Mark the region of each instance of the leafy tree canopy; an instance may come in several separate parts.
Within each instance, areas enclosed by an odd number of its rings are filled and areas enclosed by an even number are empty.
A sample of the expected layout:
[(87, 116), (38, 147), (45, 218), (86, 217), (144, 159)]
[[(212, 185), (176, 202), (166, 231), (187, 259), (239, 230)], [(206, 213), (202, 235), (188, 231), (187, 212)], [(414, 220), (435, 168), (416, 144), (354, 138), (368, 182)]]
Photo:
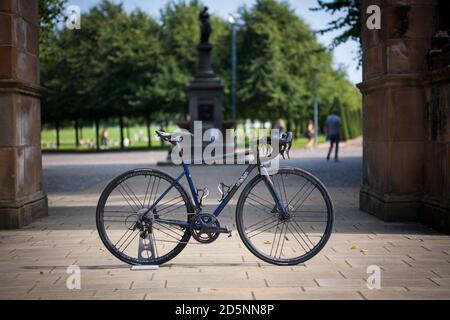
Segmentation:
[[(336, 37), (335, 37), (331, 45), (332, 49), (350, 40), (356, 41), (360, 43), (360, 35), (362, 22), (361, 21), (361, 0), (317, 0), (319, 6), (310, 10), (317, 11), (321, 10), (334, 15), (341, 13), (342, 15), (328, 23), (328, 27), (317, 32), (321, 34), (338, 30), (343, 32)], [(360, 48), (358, 55), (359, 63), (361, 64), (362, 53)]]
[[(46, 90), (42, 101), (44, 122), (83, 120), (90, 121), (101, 119), (123, 123), (123, 118), (167, 121), (185, 119), (187, 106), (186, 86), (195, 74), (197, 68), (199, 33), (198, 14), (203, 4), (197, 0), (186, 1), (174, 0), (168, 2), (157, 19), (140, 10), (126, 12), (122, 5), (108, 0), (104, 0), (82, 15), (82, 30), (74, 30), (53, 28), (41, 46), (41, 81)], [(341, 108), (353, 113), (360, 111), (360, 96), (357, 90), (346, 78), (345, 72), (333, 67), (332, 54), (318, 42), (314, 33), (295, 13), (288, 3), (274, 0), (258, 0), (251, 6), (244, 6), (239, 9), (241, 25), (238, 32), (238, 116), (242, 119), (246, 118), (275, 121), (279, 118), (287, 120), (289, 124), (301, 119), (305, 121), (312, 118), (314, 96), (319, 98), (321, 124), (338, 97)], [(220, 17), (212, 16), (213, 32), (212, 36), (214, 69), (224, 82), (226, 89), (224, 101), (227, 108), (229, 99), (231, 37), (229, 25)]]

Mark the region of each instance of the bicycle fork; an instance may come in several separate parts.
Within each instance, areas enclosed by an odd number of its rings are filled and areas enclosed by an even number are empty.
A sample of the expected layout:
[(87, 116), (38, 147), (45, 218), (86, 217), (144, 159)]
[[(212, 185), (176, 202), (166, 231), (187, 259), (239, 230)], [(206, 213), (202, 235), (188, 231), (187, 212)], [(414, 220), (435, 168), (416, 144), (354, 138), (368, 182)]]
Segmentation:
[(279, 211), (279, 218), (284, 221), (288, 220), (290, 217), (290, 215), (287, 209), (287, 208), (283, 202), (283, 200), (279, 193), (276, 190), (274, 184), (267, 170), (264, 166), (260, 166), (260, 174), (264, 177), (264, 181), (270, 192), (275, 201)]

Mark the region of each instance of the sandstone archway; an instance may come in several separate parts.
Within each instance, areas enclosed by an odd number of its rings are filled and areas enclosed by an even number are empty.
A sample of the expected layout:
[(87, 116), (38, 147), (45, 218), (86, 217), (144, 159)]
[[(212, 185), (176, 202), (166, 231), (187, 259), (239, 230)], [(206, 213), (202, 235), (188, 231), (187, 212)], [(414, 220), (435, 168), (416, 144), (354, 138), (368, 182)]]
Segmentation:
[(362, 35), (363, 57), (363, 82), (359, 86), (363, 94), (364, 132), (364, 163), (363, 167), (364, 185), (361, 191), (361, 209), (388, 221), (408, 220), (415, 221), (419, 220), (444, 232), (450, 232), (450, 128), (449, 124), (450, 110), (450, 58), (442, 43), (448, 40), (438, 38), (449, 30), (448, 24), (450, 11), (447, 1), (430, 0), (426, 1), (415, 0), (389, 1), (362, 0), (363, 22), (367, 20), (366, 9), (369, 5), (377, 4), (382, 8), (381, 30), (368, 30), (364, 25)]
[[(361, 208), (387, 221), (406, 220), (420, 220), (442, 231), (450, 232), (450, 84), (449, 51), (429, 56), (432, 43), (439, 31), (448, 31), (448, 1), (428, 0), (362, 0), (363, 18), (368, 5), (378, 4), (382, 10), (382, 30), (370, 31), (363, 27), (362, 42), (364, 55), (362, 91), (364, 111), (364, 183), (361, 193)], [(17, 0), (1, 0), (0, 8), (0, 228), (17, 228), (30, 223), (33, 219), (47, 214), (47, 198), (42, 189), (41, 176), (42, 171), (40, 141), (40, 94), (38, 64), (38, 34), (39, 30), (37, 1)]]
[(47, 198), (42, 189), (41, 176), (42, 167), (41, 162), (40, 131), (40, 98), (38, 54), (39, 25), (38, 6), (37, 1), (17, 0), (1, 0), (0, 5), (0, 228), (16, 228), (29, 224), (33, 219), (47, 215)]

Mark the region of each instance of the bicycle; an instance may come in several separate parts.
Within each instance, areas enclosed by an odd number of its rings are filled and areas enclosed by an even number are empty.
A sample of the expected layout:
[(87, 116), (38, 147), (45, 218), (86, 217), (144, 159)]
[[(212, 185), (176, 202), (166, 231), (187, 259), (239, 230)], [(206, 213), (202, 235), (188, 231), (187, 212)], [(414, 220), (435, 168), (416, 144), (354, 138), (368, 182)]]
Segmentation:
[[(333, 204), (327, 190), (318, 179), (306, 171), (295, 168), (280, 168), (275, 175), (270, 176), (264, 164), (259, 158), (259, 149), (256, 163), (251, 163), (233, 186), (229, 187), (222, 183), (218, 187), (222, 197), (219, 204), (212, 214), (203, 211), (203, 201), (210, 193), (205, 189), (196, 189), (188, 164), (182, 160), (183, 171), (176, 179), (161, 171), (153, 169), (138, 169), (127, 172), (113, 180), (102, 193), (97, 207), (96, 218), (97, 228), (102, 242), (115, 257), (131, 265), (161, 265), (175, 258), (187, 245), (191, 237), (201, 244), (209, 244), (217, 240), (221, 233), (231, 235), (231, 229), (221, 226), (218, 217), (255, 169), (259, 171), (244, 188), (237, 203), (236, 212), (236, 226), (241, 239), (250, 252), (262, 260), (272, 264), (286, 266), (300, 264), (314, 257), (325, 245), (331, 236), (334, 218)], [(284, 158), (292, 146), (292, 133), (282, 134), (279, 140), (279, 152)], [(158, 131), (158, 137), (178, 148), (184, 137), (174, 134)], [(191, 195), (191, 198), (180, 183), (184, 176), (187, 180)], [(181, 160), (183, 155), (180, 151)]]

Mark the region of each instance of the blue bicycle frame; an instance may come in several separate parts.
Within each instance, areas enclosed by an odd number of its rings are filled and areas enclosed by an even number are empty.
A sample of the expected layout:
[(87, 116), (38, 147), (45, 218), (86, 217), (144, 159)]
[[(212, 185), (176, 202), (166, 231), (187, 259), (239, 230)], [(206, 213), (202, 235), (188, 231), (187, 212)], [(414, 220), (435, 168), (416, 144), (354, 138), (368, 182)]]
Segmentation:
[[(183, 171), (177, 179), (172, 184), (155, 202), (152, 206), (148, 208), (143, 217), (146, 218), (149, 213), (153, 211), (169, 192), (181, 181), (183, 177), (186, 177), (194, 202), (196, 213), (200, 213), (202, 209), (202, 205), (189, 168), (189, 165), (183, 162), (182, 161)], [(245, 171), (223, 199), (220, 204), (215, 210), (213, 214), (217, 217), (221, 214), (223, 210), (239, 189), (244, 183), (254, 169), (259, 168), (259, 174), (262, 174), (261, 171), (266, 169), (260, 164), (250, 164)], [(268, 173), (265, 171), (263, 175), (265, 183), (276, 203), (281, 213), (282, 217), (288, 217), (288, 213), (282, 199), (276, 190)], [(185, 228), (189, 228), (189, 222), (170, 220), (158, 219), (157, 222), (179, 226)]]

